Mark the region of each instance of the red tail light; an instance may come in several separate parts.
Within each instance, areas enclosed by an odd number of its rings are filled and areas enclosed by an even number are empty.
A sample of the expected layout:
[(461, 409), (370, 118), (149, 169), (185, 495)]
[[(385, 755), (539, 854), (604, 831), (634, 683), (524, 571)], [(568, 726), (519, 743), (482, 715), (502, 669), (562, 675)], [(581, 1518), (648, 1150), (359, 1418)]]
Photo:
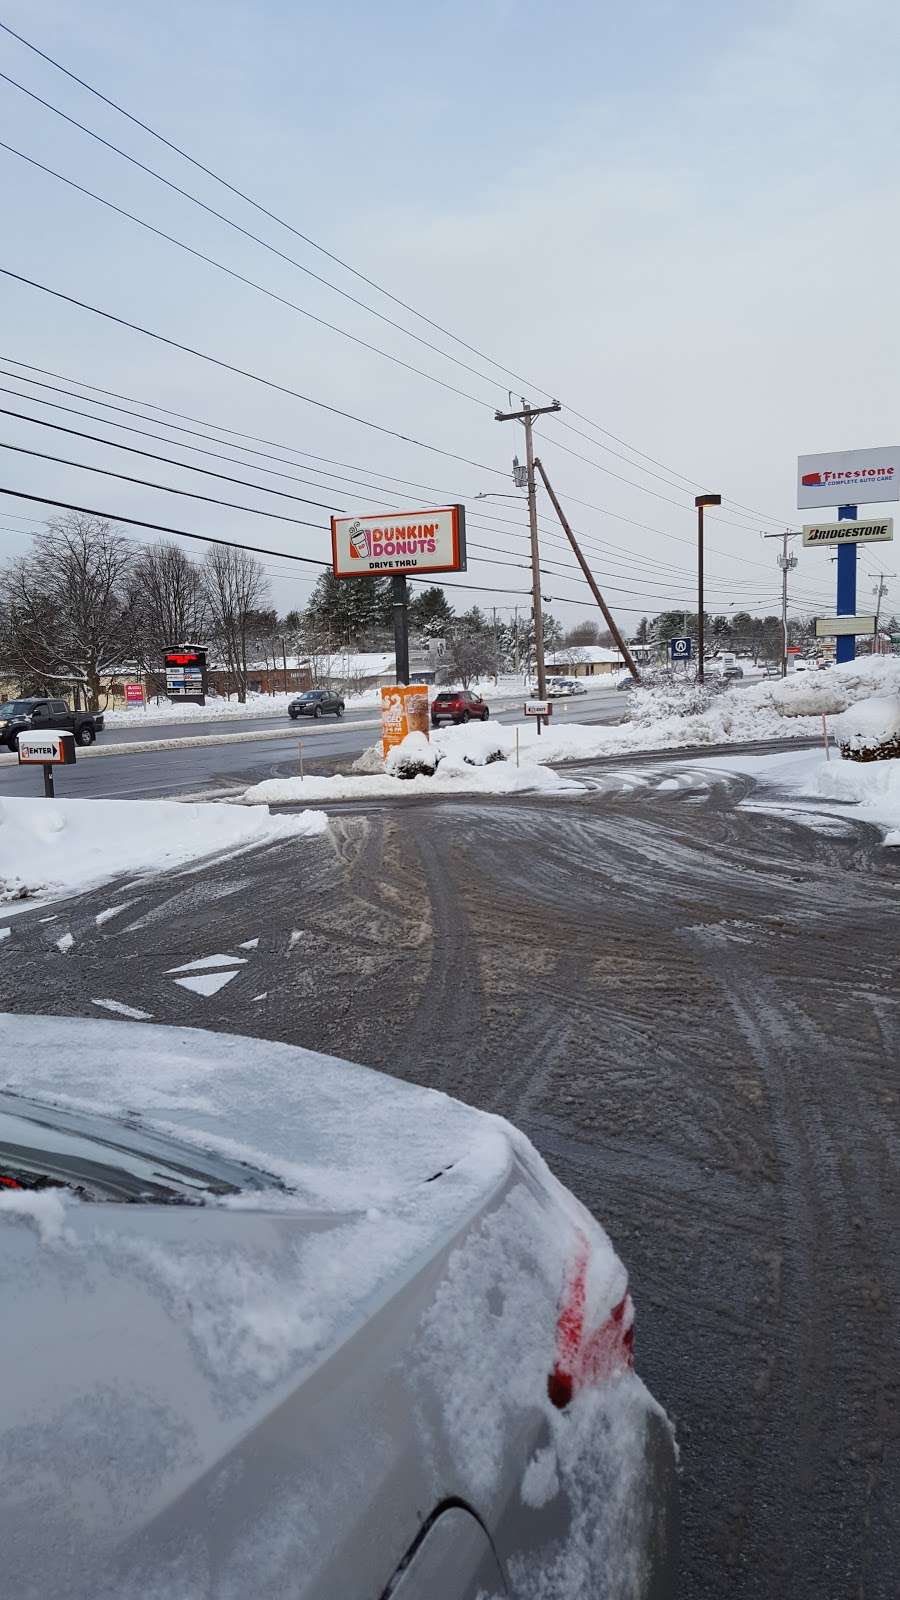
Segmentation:
[(557, 1324), (556, 1358), (554, 1367), (548, 1379), (548, 1395), (552, 1403), (562, 1410), (584, 1386), (603, 1383), (616, 1373), (633, 1367), (634, 1321), (633, 1304), (628, 1290), (600, 1326), (592, 1330), (585, 1329), (586, 1282), (589, 1253), (587, 1241), (581, 1238), (572, 1276), (564, 1291)]
[(0, 1186), (16, 1189), (20, 1188), (20, 1186), (14, 1179), (0, 1175)]

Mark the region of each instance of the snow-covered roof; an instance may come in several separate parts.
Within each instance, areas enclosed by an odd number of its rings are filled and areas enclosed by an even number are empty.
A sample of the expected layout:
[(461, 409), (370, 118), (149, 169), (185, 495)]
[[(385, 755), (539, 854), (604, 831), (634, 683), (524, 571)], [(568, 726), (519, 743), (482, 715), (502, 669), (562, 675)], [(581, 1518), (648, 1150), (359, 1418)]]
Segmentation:
[(545, 658), (546, 665), (589, 664), (621, 664), (624, 660), (618, 651), (609, 647), (573, 645), (547, 654)]

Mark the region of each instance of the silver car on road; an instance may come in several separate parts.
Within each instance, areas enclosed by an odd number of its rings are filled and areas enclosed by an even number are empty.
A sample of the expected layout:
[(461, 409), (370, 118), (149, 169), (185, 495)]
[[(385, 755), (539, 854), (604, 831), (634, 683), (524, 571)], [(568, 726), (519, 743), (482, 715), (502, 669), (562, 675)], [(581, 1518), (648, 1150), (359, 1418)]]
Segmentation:
[(512, 1126), (432, 1091), (285, 1044), (136, 1022), (0, 1015), (0, 1252), (4, 1325), (0, 1354), (0, 1538), (4, 1593), (22, 1600), (431, 1600), (647, 1600), (670, 1594), (674, 1453), (669, 1423), (632, 1369), (633, 1310), (624, 1269), (603, 1230)]

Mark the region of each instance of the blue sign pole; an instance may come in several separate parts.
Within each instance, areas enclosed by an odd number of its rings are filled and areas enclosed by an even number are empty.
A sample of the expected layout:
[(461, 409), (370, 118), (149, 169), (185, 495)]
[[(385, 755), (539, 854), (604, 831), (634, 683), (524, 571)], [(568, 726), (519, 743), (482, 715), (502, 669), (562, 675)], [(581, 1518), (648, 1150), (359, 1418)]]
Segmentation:
[[(837, 593), (836, 612), (838, 616), (855, 615), (857, 602), (856, 594), (857, 582), (857, 545), (849, 542), (837, 544)], [(841, 663), (856, 659), (856, 641), (853, 635), (837, 636), (836, 643), (836, 662)], [(855, 505), (838, 506), (838, 520), (856, 520), (859, 508)]]

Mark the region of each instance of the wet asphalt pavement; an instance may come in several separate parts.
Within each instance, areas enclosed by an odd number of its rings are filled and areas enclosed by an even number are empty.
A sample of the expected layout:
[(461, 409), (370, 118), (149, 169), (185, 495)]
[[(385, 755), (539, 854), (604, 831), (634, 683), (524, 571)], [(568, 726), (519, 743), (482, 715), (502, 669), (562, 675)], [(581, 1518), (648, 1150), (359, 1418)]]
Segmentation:
[[(0, 959), (6, 1008), (102, 1016), (101, 999), (170, 1022), (279, 1038), (378, 1066), (503, 1114), (524, 1127), (563, 1179), (605, 1222), (632, 1273), (639, 1370), (676, 1421), (683, 1459), (681, 1600), (895, 1600), (900, 1584), (900, 1166), (900, 947), (896, 936), (900, 860), (870, 827), (837, 815), (813, 828), (787, 814), (742, 806), (754, 793), (751, 778), (631, 757), (628, 787), (598, 764), (567, 770), (601, 784), (584, 799), (400, 803), (366, 811), (336, 808), (329, 835), (140, 883), (119, 885), (13, 917)], [(181, 987), (168, 969), (216, 953), (235, 957), (221, 988), (206, 994)]]

